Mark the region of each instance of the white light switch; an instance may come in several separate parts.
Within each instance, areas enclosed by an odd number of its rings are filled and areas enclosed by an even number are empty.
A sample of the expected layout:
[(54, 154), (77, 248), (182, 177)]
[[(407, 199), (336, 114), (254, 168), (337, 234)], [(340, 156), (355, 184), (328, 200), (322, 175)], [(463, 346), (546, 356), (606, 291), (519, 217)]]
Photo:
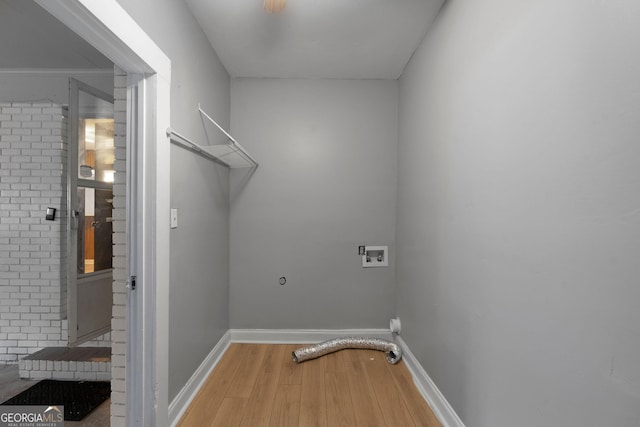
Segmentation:
[(174, 229), (178, 227), (178, 210), (175, 208), (171, 208), (170, 211), (170, 225), (171, 229)]

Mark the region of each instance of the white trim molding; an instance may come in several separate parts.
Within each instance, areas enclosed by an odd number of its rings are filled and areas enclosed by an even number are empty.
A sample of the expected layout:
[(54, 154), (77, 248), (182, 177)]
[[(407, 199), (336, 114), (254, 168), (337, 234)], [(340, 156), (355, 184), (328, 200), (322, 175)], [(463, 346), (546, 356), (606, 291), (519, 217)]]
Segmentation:
[(230, 329), (231, 338), (231, 342), (252, 343), (289, 344), (298, 344), (316, 343), (335, 338), (348, 337), (352, 336), (374, 338), (392, 339), (392, 335), (390, 331), (386, 329), (351, 329), (329, 330), (309, 330), (287, 329)]
[(425, 399), (440, 422), (446, 427), (465, 427), (462, 421), (420, 364), (416, 358), (402, 338), (397, 335), (396, 342), (402, 349), (404, 362), (410, 372), (419, 391)]
[(171, 427), (176, 426), (203, 385), (217, 365), (231, 343), (231, 334), (228, 330), (211, 351), (186, 384), (170, 404), (168, 409), (169, 421)]
[(170, 75), (171, 63), (169, 58), (142, 29), (116, 0), (36, 0), (37, 3), (77, 34), (125, 71), (142, 74), (156, 73), (170, 81)]

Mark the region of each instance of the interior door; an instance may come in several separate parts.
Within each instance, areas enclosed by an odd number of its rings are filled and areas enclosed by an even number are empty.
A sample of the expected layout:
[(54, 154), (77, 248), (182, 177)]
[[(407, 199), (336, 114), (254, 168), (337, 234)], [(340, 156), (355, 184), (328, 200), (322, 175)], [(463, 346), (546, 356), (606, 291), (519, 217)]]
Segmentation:
[(69, 118), (69, 207), (70, 217), (68, 233), (69, 260), (68, 277), (68, 298), (69, 346), (75, 346), (110, 331), (112, 312), (112, 213), (115, 151), (114, 144), (114, 118), (113, 99), (110, 95), (74, 79), (70, 79)]

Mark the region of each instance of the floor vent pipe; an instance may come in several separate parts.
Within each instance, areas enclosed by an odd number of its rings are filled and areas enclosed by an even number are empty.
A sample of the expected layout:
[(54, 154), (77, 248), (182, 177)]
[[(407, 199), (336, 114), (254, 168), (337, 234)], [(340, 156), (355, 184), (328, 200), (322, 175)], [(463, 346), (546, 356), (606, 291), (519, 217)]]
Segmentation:
[(395, 364), (402, 358), (402, 349), (395, 343), (387, 340), (376, 338), (350, 337), (344, 337), (326, 341), (307, 347), (300, 348), (292, 352), (292, 358), (294, 362), (298, 363), (317, 358), (330, 353), (345, 349), (368, 349), (377, 350), (385, 352), (387, 361), (391, 364)]

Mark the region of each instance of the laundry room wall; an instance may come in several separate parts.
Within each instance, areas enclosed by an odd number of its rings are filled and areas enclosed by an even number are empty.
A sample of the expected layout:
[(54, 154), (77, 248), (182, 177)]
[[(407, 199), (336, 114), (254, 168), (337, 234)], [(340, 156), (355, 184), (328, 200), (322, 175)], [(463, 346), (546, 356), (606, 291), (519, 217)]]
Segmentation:
[[(234, 136), (261, 165), (254, 171), (235, 169), (232, 174), (231, 197), (231, 328), (309, 329), (386, 328), (393, 313), (394, 299), (395, 202), (397, 147), (397, 82), (388, 80), (233, 79), (232, 84), (231, 130)], [(358, 245), (388, 245), (391, 253), (389, 268), (363, 268)], [(286, 277), (286, 284), (280, 286), (279, 277)]]
[[(171, 165), (160, 165), (171, 177), (171, 188), (165, 189), (171, 193), (171, 207), (178, 209), (178, 228), (171, 230), (170, 243), (171, 262), (170, 267), (169, 318), (169, 402), (174, 399), (229, 328), (229, 170), (176, 144), (171, 145)], [(224, 142), (222, 134), (207, 136), (201, 116), (198, 111), (198, 104), (224, 127), (228, 128), (230, 107), (229, 76), (185, 3), (168, 0), (158, 1), (118, 0), (122, 6), (171, 60), (171, 123), (164, 124), (201, 145)]]
[(400, 80), (397, 287), (397, 313), (402, 321), (402, 336), (437, 386), (467, 426), (636, 426), (640, 417), (640, 266), (640, 143), (640, 39), (640, 5), (636, 0), (511, 2), (506, 0), (448, 1)]

